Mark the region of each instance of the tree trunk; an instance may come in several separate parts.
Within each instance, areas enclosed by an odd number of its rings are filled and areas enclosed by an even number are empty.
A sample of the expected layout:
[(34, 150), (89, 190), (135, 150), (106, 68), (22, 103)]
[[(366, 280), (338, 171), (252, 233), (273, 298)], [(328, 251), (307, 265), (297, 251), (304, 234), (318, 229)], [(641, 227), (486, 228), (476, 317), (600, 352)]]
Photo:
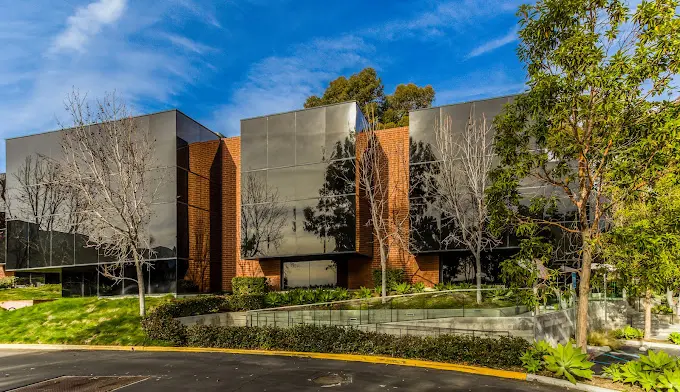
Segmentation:
[(145, 316), (145, 287), (144, 282), (145, 284), (142, 266), (139, 260), (138, 255), (135, 254), (135, 263), (137, 278), (138, 288), (139, 304), (139, 308), (140, 316), (143, 317)]
[(576, 333), (576, 344), (584, 353), (587, 347), (588, 323), (588, 306), (590, 289), (590, 285), (592, 258), (592, 245), (590, 242), (590, 232), (587, 230), (582, 233), (583, 247), (581, 270), (579, 274), (580, 280), (579, 284)]
[(648, 339), (652, 337), (652, 293), (651, 289), (647, 289), (645, 293), (644, 310), (644, 337)]
[(381, 264), (382, 273), (381, 280), (381, 286), (382, 284), (381, 293), (382, 298), (383, 296), (383, 300), (384, 302), (386, 295), (387, 297), (387, 263), (385, 251), (384, 247), (382, 245), (380, 246)]
[(669, 308), (672, 309), (674, 313), (678, 313), (675, 311), (676, 305), (673, 294), (674, 294), (673, 290), (669, 288), (667, 288), (666, 295)]
[(482, 302), (482, 294), (481, 287), (482, 283), (481, 276), (481, 256), (479, 251), (477, 251), (475, 255), (476, 269), (476, 286), (477, 290), (476, 297), (477, 304), (481, 304)]

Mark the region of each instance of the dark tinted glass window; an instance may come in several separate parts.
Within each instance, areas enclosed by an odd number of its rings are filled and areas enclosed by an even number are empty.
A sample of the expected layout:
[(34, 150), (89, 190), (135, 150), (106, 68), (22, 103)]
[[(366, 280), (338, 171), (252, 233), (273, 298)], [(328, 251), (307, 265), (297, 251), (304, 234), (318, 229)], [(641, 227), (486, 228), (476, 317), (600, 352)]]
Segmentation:
[(121, 281), (116, 282), (116, 281), (107, 277), (100, 273), (98, 276), (98, 296), (113, 296), (122, 295), (123, 291), (123, 282)]
[(325, 108), (320, 108), (302, 111), (296, 113), (296, 164), (318, 163), (322, 161), (325, 147)]
[(325, 218), (323, 211), (319, 211), (319, 199), (309, 199), (296, 202), (297, 222), (298, 229), (296, 232), (297, 245), (296, 250), (291, 253), (300, 255), (325, 253), (324, 247), (325, 225)]
[(177, 262), (177, 292), (181, 294), (198, 293), (199, 289), (198, 285), (194, 282), (193, 277), (190, 273), (189, 262), (188, 260), (179, 259)]
[(287, 113), (268, 117), (268, 167), (272, 168), (276, 167), (294, 165), (295, 161), (295, 113)]
[(271, 169), (267, 170), (267, 188), (273, 198), (273, 201), (282, 202), (296, 199), (296, 190), (297, 186), (295, 178), (296, 171), (300, 168), (297, 167), (290, 167), (286, 168)]
[(435, 126), (439, 124), (439, 108), (432, 108), (434, 109), (420, 110), (409, 113), (410, 156), (410, 163), (426, 162), (437, 160), (437, 148), (435, 134)]
[(411, 235), (413, 242), (413, 250), (419, 252), (438, 250), (440, 249), (440, 216), (438, 211), (429, 203), (424, 199), (410, 199), (411, 228)]
[(356, 193), (356, 167), (355, 160), (354, 158), (331, 162), (326, 168), (324, 175), (324, 191), (319, 193), (322, 196), (330, 196), (346, 194), (352, 194)]
[(155, 262), (150, 271), (150, 287), (149, 294), (166, 293), (177, 293), (177, 260), (172, 260), (166, 260)]
[(335, 286), (337, 283), (337, 267), (336, 263), (330, 260), (320, 260), (316, 261), (287, 262), (283, 264), (283, 288), (286, 289), (298, 287), (324, 287)]
[(241, 158), (242, 170), (246, 171), (250, 170), (267, 168), (267, 118), (255, 118), (257, 119), (243, 120), (241, 123)]
[[(33, 223), (29, 223), (29, 268), (36, 268), (45, 267), (50, 265), (50, 248), (51, 244), (49, 231), (41, 229), (42, 225)], [(42, 219), (48, 219), (50, 218), (44, 217)]]
[(89, 246), (91, 244), (88, 244), (89, 238), (86, 228), (84, 227), (78, 229), (75, 234), (75, 264), (96, 264), (99, 260), (99, 253), (95, 247)]
[(7, 269), (17, 269), (28, 268), (28, 223), (26, 222), (13, 220), (7, 222)]
[[(295, 199), (302, 199), (320, 197), (323, 193), (327, 164), (311, 164), (309, 165), (295, 166), (292, 176), (282, 180), (292, 182), (295, 188)], [(269, 179), (273, 178), (270, 174)]]
[(200, 125), (186, 116), (179, 112), (177, 112), (177, 131), (178, 147), (187, 145), (198, 142), (202, 140), (201, 136), (202, 128)]
[(354, 251), (356, 248), (356, 196), (352, 195), (329, 197), (320, 199), (320, 206), (316, 209), (324, 212), (325, 228), (326, 226), (325, 248), (326, 252), (341, 252)]
[(242, 173), (241, 180), (241, 204), (250, 204), (266, 202), (270, 202), (275, 199), (278, 200), (272, 192), (268, 189), (267, 182), (267, 170), (262, 170), (256, 171)]
[(140, 131), (149, 130), (149, 134), (153, 143), (153, 148), (154, 162), (158, 167), (176, 166), (176, 141), (177, 137), (176, 124), (177, 124), (175, 111), (170, 111), (153, 115), (140, 117), (141, 123), (139, 129)]
[(189, 229), (188, 206), (181, 203), (177, 203), (177, 257), (184, 258), (189, 258)]
[[(328, 160), (333, 159), (340, 159), (345, 157), (343, 151), (348, 150), (353, 151), (354, 136), (356, 120), (355, 116), (356, 112), (355, 106), (350, 104), (332, 105), (326, 108), (326, 134), (325, 149), (326, 153), (324, 158)], [(339, 154), (337, 151), (341, 151)]]
[(184, 203), (188, 203), (189, 193), (189, 182), (188, 177), (189, 175), (187, 171), (181, 168), (177, 168), (177, 201)]
[(177, 250), (176, 237), (177, 230), (175, 223), (177, 220), (177, 207), (175, 203), (166, 203), (152, 206), (152, 210), (153, 216), (150, 223), (150, 245), (154, 252), (153, 258), (172, 258), (176, 257), (176, 248)]
[(52, 230), (52, 266), (74, 265), (74, 261), (75, 237), (72, 231), (68, 228), (65, 227), (61, 230)]

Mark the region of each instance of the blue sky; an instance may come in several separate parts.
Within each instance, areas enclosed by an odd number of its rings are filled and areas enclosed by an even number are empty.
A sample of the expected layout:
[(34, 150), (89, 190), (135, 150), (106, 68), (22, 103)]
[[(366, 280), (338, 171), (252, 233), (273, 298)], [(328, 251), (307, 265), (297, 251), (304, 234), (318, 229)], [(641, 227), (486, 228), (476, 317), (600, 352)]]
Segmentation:
[[(188, 0), (0, 0), (0, 119), (0, 137), (5, 138), (56, 129), (57, 119), (67, 120), (63, 107), (64, 96), (74, 87), (94, 98), (113, 90), (123, 95), (137, 114), (177, 108), (214, 130), (227, 135), (239, 134), (239, 119), (300, 108), (308, 94), (321, 94), (329, 81), (340, 75), (350, 75), (369, 65), (376, 68), (389, 94), (398, 83), (431, 84), (436, 89), (436, 105), (519, 92), (525, 88), (525, 73), (515, 54), (517, 21), (515, 13), (522, 1), (507, 0), (393, 1), (222, 0), (210, 1)], [(4, 171), (4, 142), (0, 150), (0, 171)]]

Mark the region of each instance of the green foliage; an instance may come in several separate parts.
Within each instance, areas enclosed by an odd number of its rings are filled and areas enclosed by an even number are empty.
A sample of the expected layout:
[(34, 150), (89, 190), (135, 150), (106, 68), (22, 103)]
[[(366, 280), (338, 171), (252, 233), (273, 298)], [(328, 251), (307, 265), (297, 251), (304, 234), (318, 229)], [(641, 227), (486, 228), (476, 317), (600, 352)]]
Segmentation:
[(421, 293), (425, 291), (425, 284), (422, 282), (417, 282), (411, 286), (411, 288), (412, 292), (417, 293)]
[(524, 353), (520, 358), (523, 366), (529, 373), (536, 373), (542, 370), (545, 365), (544, 360), (543, 361), (544, 356), (549, 354), (551, 347), (546, 341), (537, 341), (528, 349)]
[(431, 85), (420, 87), (412, 83), (406, 84), (399, 84), (392, 95), (385, 96), (382, 82), (374, 68), (366, 68), (348, 78), (343, 76), (331, 81), (321, 97), (315, 95), (308, 97), (303, 106), (308, 108), (356, 100), (365, 115), (375, 115), (375, 119), (384, 129), (398, 126), (408, 126), (409, 122), (408, 111), (430, 107), (434, 99), (435, 92)]
[[(643, 1), (633, 13), (622, 0), (583, 1), (561, 0), (541, 0), (520, 6), (520, 21), (518, 57), (526, 65), (528, 92), (516, 97), (495, 120), (495, 150), (501, 165), (490, 174), (492, 182), (488, 195), (492, 229), (498, 233), (511, 228), (520, 239), (521, 252), (525, 250), (534, 256), (518, 258), (503, 264), (508, 287), (524, 282), (524, 286), (539, 284), (555, 253), (547, 251), (551, 247), (559, 251), (558, 241), (568, 236), (581, 246), (579, 261), (574, 267), (582, 271), (582, 277), (589, 276), (590, 263), (603, 242), (602, 231), (607, 211), (616, 211), (631, 198), (645, 192), (668, 173), (677, 170), (680, 101), (667, 99), (678, 94), (678, 84), (672, 82), (680, 71), (680, 19), (677, 0)], [(639, 228), (652, 236), (625, 233), (631, 239), (620, 241), (629, 249), (637, 247), (649, 257), (633, 257), (631, 261), (653, 267), (656, 262), (647, 251), (661, 244), (646, 241), (665, 232)], [(549, 195), (520, 192), (520, 183), (527, 180), (534, 186), (550, 189)], [(578, 325), (579, 339), (584, 338), (588, 325)], [(622, 249), (623, 259), (631, 254)], [(579, 222), (572, 226), (559, 222)], [(586, 293), (581, 293), (582, 301), (587, 301)], [(590, 281), (584, 281), (583, 288), (589, 287)]]
[(443, 291), (447, 290), (447, 284), (442, 282), (443, 283), (438, 283), (434, 285), (434, 287), (435, 291)]
[(59, 284), (47, 284), (36, 287), (24, 287), (8, 288), (0, 290), (0, 301), (14, 300), (47, 299), (61, 298), (62, 294), (62, 286)]
[(680, 345), (680, 333), (676, 332), (672, 332), (669, 336), (669, 340), (674, 344), (676, 344)]
[(350, 328), (307, 325), (299, 325), (285, 329), (266, 327), (228, 327), (197, 325), (186, 329), (186, 341), (188, 346), (246, 349), (282, 350), (291, 351), (384, 355), (402, 358), (421, 359), (442, 362), (454, 362), (501, 368), (520, 366), (519, 355), (528, 347), (528, 343), (520, 338), (490, 338), (450, 335), (442, 335), (438, 337), (399, 336), (369, 332), (365, 332)]
[(391, 288), (391, 290), (395, 292), (397, 295), (401, 295), (408, 294), (411, 292), (411, 286), (410, 284), (406, 282), (401, 282), (403, 283), (394, 284)]
[(367, 299), (372, 297), (372, 293), (371, 289), (361, 286), (354, 294), (355, 298), (362, 299)]
[(335, 288), (329, 289), (323, 288), (313, 289), (297, 288), (286, 292), (269, 292), (264, 297), (264, 302), (267, 307), (289, 306), (311, 304), (325, 302), (341, 301), (350, 299), (350, 294), (348, 290), (343, 288)]
[(677, 358), (670, 356), (662, 351), (656, 352), (650, 351), (648, 356), (641, 356), (638, 360), (628, 362), (624, 364), (614, 364), (604, 368), (604, 372), (607, 376), (611, 377), (612, 381), (638, 386), (647, 391), (653, 390), (680, 391), (680, 365)]
[(12, 276), (13, 277), (8, 277), (0, 278), (0, 289), (8, 289), (14, 287), (16, 280), (16, 278)]
[[(393, 287), (397, 284), (406, 282), (406, 278), (405, 273), (403, 269), (396, 269), (386, 268), (386, 287), (389, 289)], [(382, 269), (376, 269), (372, 271), (374, 287), (379, 291), (382, 286)]]
[(232, 287), (234, 295), (263, 295), (267, 293), (268, 289), (267, 278), (263, 277), (233, 277), (232, 280)]
[(654, 306), (652, 309), (652, 313), (659, 314), (673, 314), (673, 310), (666, 304), (661, 304)]
[(588, 337), (587, 339), (588, 345), (595, 346), (607, 346), (613, 349), (618, 349), (622, 346), (622, 342), (617, 339), (612, 331), (592, 331), (588, 333)]
[(567, 379), (571, 382), (575, 384), (577, 379), (592, 379), (593, 372), (590, 368), (595, 364), (587, 360), (587, 354), (582, 353), (579, 347), (573, 347), (571, 341), (565, 345), (558, 344), (556, 348), (550, 349), (549, 354), (544, 356), (545, 368), (553, 373), (558, 377), (562, 377)]
[(642, 330), (635, 328), (631, 326), (627, 326), (624, 328), (615, 330), (614, 333), (615, 337), (619, 339), (641, 339), (644, 337), (644, 333)]

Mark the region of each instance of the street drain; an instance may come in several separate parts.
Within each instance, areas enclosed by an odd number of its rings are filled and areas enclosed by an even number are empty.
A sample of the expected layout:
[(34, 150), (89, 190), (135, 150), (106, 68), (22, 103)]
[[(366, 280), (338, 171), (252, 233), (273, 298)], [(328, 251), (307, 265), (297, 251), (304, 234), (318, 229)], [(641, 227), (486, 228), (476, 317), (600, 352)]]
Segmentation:
[(85, 392), (95, 391), (100, 392), (104, 392), (113, 391), (135, 383), (141, 382), (149, 378), (148, 377), (138, 376), (104, 376), (100, 377), (88, 376), (63, 376), (11, 390), (17, 392), (60, 392), (64, 391)]
[(316, 384), (320, 385), (322, 387), (332, 387), (350, 383), (352, 382), (351, 376), (338, 374), (329, 374), (314, 378), (312, 381)]

